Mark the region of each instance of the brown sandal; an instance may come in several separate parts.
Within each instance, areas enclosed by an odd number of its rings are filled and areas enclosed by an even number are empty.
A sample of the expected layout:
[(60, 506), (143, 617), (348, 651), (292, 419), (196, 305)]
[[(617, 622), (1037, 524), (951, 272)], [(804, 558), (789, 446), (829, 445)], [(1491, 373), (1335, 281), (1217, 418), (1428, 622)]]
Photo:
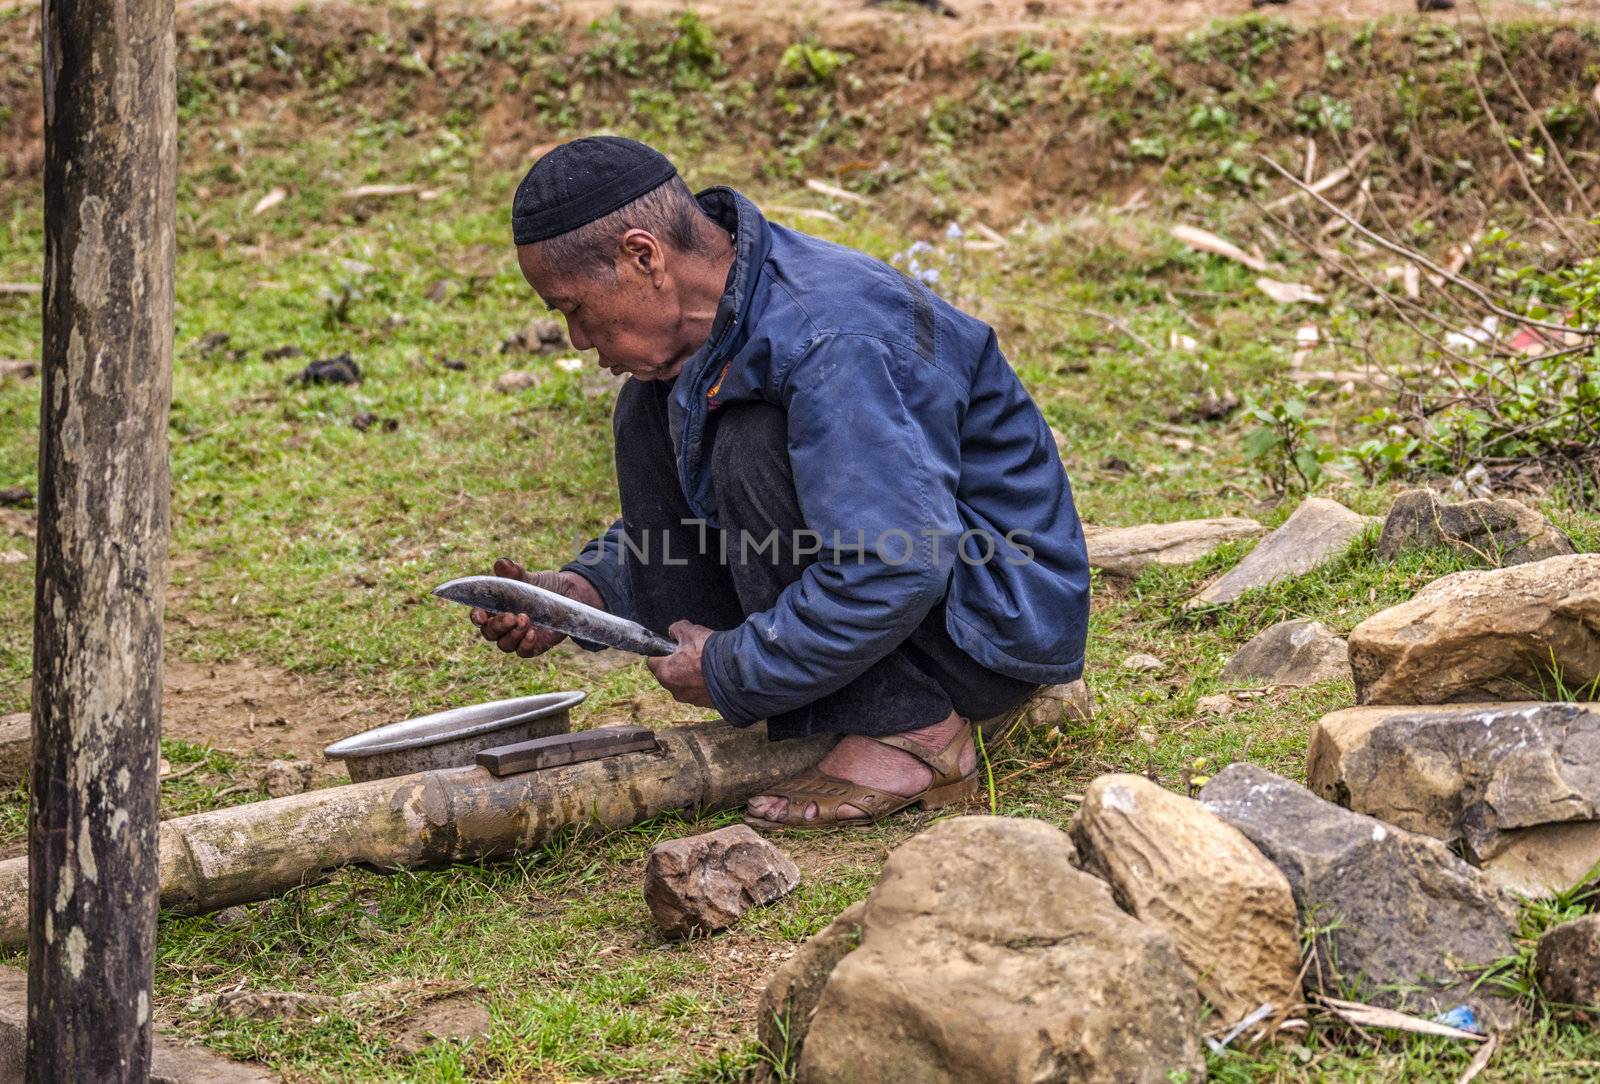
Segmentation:
[[(915, 805), (929, 811), (971, 797), (977, 790), (977, 769), (961, 775), (959, 764), (962, 749), (973, 734), (971, 722), (964, 722), (950, 742), (937, 753), (901, 734), (872, 739), (910, 754), (933, 773), (929, 786), (908, 797), (864, 786), (829, 775), (814, 766), (762, 792), (763, 795), (787, 799), (788, 805), (783, 820), (770, 820), (746, 814), (744, 821), (751, 826), (768, 829), (824, 830), (870, 824)], [(847, 804), (863, 811), (863, 815), (840, 817), (839, 807)], [(816, 816), (806, 819), (805, 812), (809, 805), (816, 804)]]

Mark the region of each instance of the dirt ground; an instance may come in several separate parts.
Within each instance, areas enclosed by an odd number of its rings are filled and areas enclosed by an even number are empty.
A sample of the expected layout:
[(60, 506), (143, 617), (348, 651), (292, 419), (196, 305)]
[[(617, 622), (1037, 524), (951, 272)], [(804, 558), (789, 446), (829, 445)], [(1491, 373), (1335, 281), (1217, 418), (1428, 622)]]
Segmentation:
[(335, 764), (322, 769), (322, 748), (335, 740), (401, 717), (379, 703), (355, 698), (322, 687), (313, 680), (246, 659), (226, 663), (202, 664), (169, 657), (164, 664), (163, 737), (206, 744), (253, 760), (288, 758), (318, 762), (320, 774), (341, 775), (343, 770)]
[[(933, 0), (932, 5), (943, 5), (943, 17), (936, 22), (921, 22), (922, 32), (955, 37), (1010, 31), (1030, 25), (1046, 27), (1076, 26), (1113, 31), (1183, 30), (1213, 19), (1249, 13), (1248, 0)], [(723, 0), (633, 0), (621, 5), (615, 0), (572, 0), (554, 3), (525, 0), (487, 0), (477, 3), (449, 3), (438, 7), (500, 14), (549, 13), (586, 17), (621, 9), (647, 13), (691, 11), (716, 15), (719, 23), (784, 21), (830, 27), (861, 22), (923, 20), (932, 13), (915, 0), (897, 0), (876, 4), (853, 0), (794, 0), (776, 14), (770, 7)], [(1359, 21), (1416, 13), (1415, 3), (1404, 0), (1292, 0), (1263, 9), (1275, 16), (1302, 21), (1334, 20)], [(1495, 21), (1522, 20), (1579, 21), (1600, 17), (1600, 0), (1491, 0), (1478, 4), (1462, 2), (1460, 16), (1475, 19), (1477, 10)], [(197, 12), (224, 6), (250, 10), (288, 9), (315, 6), (301, 0), (178, 0), (179, 12)], [(34, 5), (32, 0), (0, 0), (0, 8)], [(1455, 18), (1448, 12), (1430, 18)]]

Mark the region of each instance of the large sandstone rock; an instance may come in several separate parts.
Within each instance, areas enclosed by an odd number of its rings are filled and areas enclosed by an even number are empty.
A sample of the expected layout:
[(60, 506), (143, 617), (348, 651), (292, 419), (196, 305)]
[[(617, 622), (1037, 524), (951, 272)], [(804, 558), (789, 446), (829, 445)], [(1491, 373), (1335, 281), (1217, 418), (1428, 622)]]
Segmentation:
[(1514, 903), (1438, 840), (1399, 829), (1319, 799), (1307, 789), (1253, 765), (1236, 763), (1218, 773), (1199, 793), (1202, 804), (1246, 835), (1288, 877), (1304, 927), (1317, 930), (1318, 963), (1308, 972), (1306, 983), (1333, 995), (1352, 990), (1371, 1003), (1429, 1013), (1467, 1002), (1491, 1020), (1507, 1020), (1512, 1014), (1506, 1003), (1472, 990), (1472, 969), (1514, 953), (1515, 910)]
[(1221, 676), (1223, 680), (1236, 683), (1247, 682), (1278, 685), (1306, 685), (1326, 681), (1350, 679), (1347, 645), (1338, 635), (1317, 620), (1298, 619), (1276, 623), (1259, 633), (1239, 649), (1224, 667)]
[(1486, 879), (1506, 890), (1529, 898), (1546, 898), (1565, 892), (1590, 878), (1600, 867), (1600, 821), (1578, 821), (1544, 825), (1502, 832), (1492, 852), (1478, 858)]
[(1408, 830), (1451, 842), (1464, 839), (1475, 857), (1491, 854), (1502, 831), (1556, 822), (1600, 819), (1600, 707), (1562, 703), (1518, 703), (1463, 706), (1363, 707), (1335, 712), (1318, 721), (1312, 732), (1307, 768), (1308, 787), (1324, 798)]
[(1295, 905), (1286, 877), (1239, 832), (1189, 798), (1173, 793), (1138, 775), (1106, 775), (1093, 781), (1070, 828), (1083, 868), (1107, 881), (1117, 902), (1137, 918), (1165, 930), (1222, 1022), (1232, 1024), (1268, 1002), (1277, 1010), (1300, 1002), (1300, 953)]
[(1509, 566), (1575, 552), (1571, 540), (1540, 513), (1513, 499), (1476, 499), (1448, 505), (1430, 490), (1418, 489), (1399, 494), (1386, 517), (1377, 548), (1378, 556), (1392, 559), (1406, 548), (1443, 546), (1489, 559), (1497, 565)]
[(1233, 568), (1205, 588), (1189, 603), (1190, 607), (1231, 602), (1250, 590), (1305, 574), (1341, 555), (1349, 546), (1376, 518), (1361, 515), (1336, 502), (1321, 498), (1307, 498), (1284, 523), (1270, 534)]
[(1590, 1014), (1600, 1014), (1600, 915), (1592, 914), (1556, 926), (1545, 932), (1539, 942), (1535, 962), (1535, 974), (1542, 993), (1549, 1001), (1559, 1005), (1585, 1008)]
[(1423, 588), (1409, 601), (1374, 615), (1353, 629), (1348, 644), (1359, 702), (1377, 704), (1428, 704), (1493, 700), (1523, 700), (1553, 686), (1551, 667), (1559, 668), (1567, 689), (1585, 688), (1600, 675), (1600, 554), (1577, 554), (1498, 570), (1461, 572), (1441, 578)]
[(717, 932), (734, 924), (748, 909), (774, 902), (799, 884), (799, 869), (782, 850), (742, 824), (699, 835), (664, 842), (653, 847), (645, 863), (644, 898), (658, 926), (670, 938)]
[(774, 975), (762, 996), (757, 1029), (762, 1048), (780, 1065), (792, 1065), (803, 1045), (824, 986), (840, 960), (859, 945), (862, 932), (861, 918), (866, 904), (860, 901), (845, 909), (824, 929), (806, 940)]
[(1058, 1081), (1151, 1084), (1204, 1079), (1195, 988), (1168, 935), (1121, 912), (1104, 883), (1070, 866), (1072, 845), (1064, 832), (1037, 820), (963, 816), (941, 822), (894, 851), (862, 913), (862, 945), (839, 961), (823, 991), (800, 1057), (798, 1079), (804, 1084)]
[(1200, 560), (1226, 541), (1259, 537), (1266, 529), (1254, 520), (1240, 517), (1220, 517), (1209, 519), (1191, 520), (1117, 528), (1083, 525), (1090, 566), (1110, 574), (1131, 577), (1153, 565), (1184, 565)]

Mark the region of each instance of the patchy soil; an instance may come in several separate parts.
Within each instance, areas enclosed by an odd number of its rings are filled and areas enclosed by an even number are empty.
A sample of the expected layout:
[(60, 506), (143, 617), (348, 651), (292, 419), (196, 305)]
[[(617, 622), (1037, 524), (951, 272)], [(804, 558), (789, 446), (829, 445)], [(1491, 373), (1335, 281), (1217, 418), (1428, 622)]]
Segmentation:
[(343, 767), (322, 763), (322, 748), (341, 737), (405, 717), (379, 703), (348, 697), (299, 675), (248, 660), (207, 664), (169, 658), (165, 664), (163, 708), (163, 737), (205, 744), (253, 760), (288, 758), (318, 762), (318, 776), (343, 776)]

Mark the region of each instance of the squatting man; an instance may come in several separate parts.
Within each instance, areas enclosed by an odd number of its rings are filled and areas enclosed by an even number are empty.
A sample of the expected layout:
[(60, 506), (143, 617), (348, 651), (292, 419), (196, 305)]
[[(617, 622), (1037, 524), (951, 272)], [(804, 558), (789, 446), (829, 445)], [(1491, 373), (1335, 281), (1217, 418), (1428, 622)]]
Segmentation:
[[(819, 828), (868, 823), (916, 804), (933, 809), (976, 791), (975, 724), (1012, 715), (1042, 685), (1074, 680), (1082, 672), (1090, 583), (1082, 531), (1052, 433), (986, 326), (880, 260), (769, 222), (749, 199), (725, 186), (692, 193), (667, 157), (638, 141), (597, 136), (566, 143), (540, 158), (517, 188), (511, 217), (520, 271), (542, 300), (564, 316), (573, 346), (597, 351), (600, 367), (625, 376), (612, 419), (621, 517), (560, 570), (531, 572), (503, 557), (493, 569), (629, 618), (674, 639), (678, 650), (647, 665), (677, 701), (714, 708), (734, 727), (765, 721), (773, 741), (832, 732), (842, 738), (818, 764), (749, 801), (745, 819), (762, 828)], [(520, 616), (475, 611), (470, 619), (501, 650), (532, 658), (562, 638)]]

